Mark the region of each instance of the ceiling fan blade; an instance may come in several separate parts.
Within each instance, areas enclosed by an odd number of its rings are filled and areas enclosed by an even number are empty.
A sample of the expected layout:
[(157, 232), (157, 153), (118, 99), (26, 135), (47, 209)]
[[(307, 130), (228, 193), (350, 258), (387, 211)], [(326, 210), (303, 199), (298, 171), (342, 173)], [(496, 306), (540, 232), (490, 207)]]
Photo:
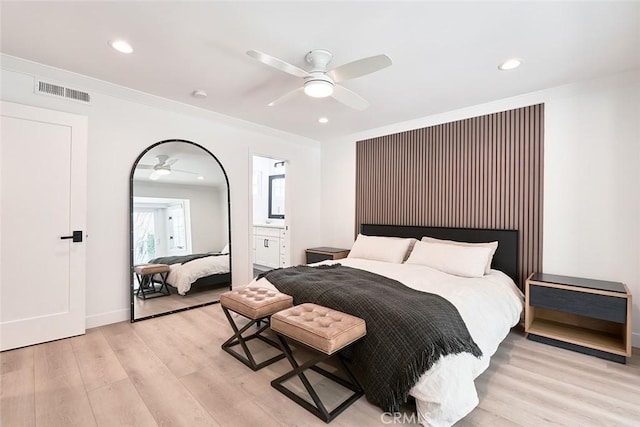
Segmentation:
[(305, 77), (310, 76), (308, 72), (300, 68), (274, 57), (259, 51), (254, 50), (250, 50), (245, 53), (251, 57), (265, 64), (292, 75), (300, 77)]
[(349, 107), (360, 111), (364, 110), (369, 107), (369, 103), (365, 99), (358, 95), (354, 92), (342, 86), (338, 85), (334, 85), (334, 89), (332, 97), (338, 101)]
[(170, 166), (177, 162), (180, 159), (174, 158), (172, 158), (165, 162), (163, 166)]
[(195, 172), (182, 170), (180, 170), (176, 169), (172, 169), (172, 172), (177, 172), (189, 174), (196, 175), (201, 175)]
[(139, 164), (135, 167), (138, 169), (154, 169), (154, 165), (151, 165)]
[(392, 60), (386, 55), (383, 54), (366, 58), (365, 58), (348, 63), (335, 68), (326, 73), (332, 78), (334, 82), (338, 82), (359, 77), (375, 72), (391, 65), (392, 65)]
[(299, 87), (299, 88), (293, 90), (280, 97), (275, 100), (271, 102), (267, 105), (271, 107), (285, 102), (297, 95), (299, 93), (303, 91), (303, 87)]

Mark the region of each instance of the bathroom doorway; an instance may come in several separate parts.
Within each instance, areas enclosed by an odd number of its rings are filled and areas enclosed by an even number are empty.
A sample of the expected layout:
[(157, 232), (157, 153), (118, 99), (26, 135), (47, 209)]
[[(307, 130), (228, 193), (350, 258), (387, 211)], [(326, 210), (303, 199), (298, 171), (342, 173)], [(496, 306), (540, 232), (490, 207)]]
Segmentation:
[(290, 266), (288, 221), (286, 215), (286, 160), (254, 155), (252, 159), (252, 228), (250, 234), (252, 238), (252, 267), (253, 277), (272, 269)]

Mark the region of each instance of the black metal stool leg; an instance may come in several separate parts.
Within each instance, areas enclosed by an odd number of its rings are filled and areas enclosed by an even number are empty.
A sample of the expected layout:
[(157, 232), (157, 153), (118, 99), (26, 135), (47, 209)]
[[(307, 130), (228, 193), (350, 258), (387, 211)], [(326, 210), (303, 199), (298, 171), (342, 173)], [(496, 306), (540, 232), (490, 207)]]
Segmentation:
[[(158, 292), (166, 295), (170, 295), (170, 292), (168, 287), (166, 283), (166, 279), (168, 275), (168, 271), (164, 273), (157, 273), (160, 277), (161, 281), (161, 286)], [(154, 287), (155, 289), (155, 284)]]
[[(275, 379), (271, 383), (272, 386), (300, 405), (320, 418), (326, 421), (330, 416), (327, 410), (305, 375), (304, 371), (324, 359), (323, 355), (318, 356), (313, 358), (300, 366), (294, 358), (291, 350), (286, 341), (279, 335), (277, 335), (284, 353), (294, 369), (291, 371)], [(315, 406), (311, 405), (308, 401), (300, 397), (287, 388), (282, 384), (294, 376), (298, 376), (307, 391), (315, 403)]]
[(141, 295), (142, 299), (146, 299), (147, 298), (147, 294), (149, 294), (148, 288), (150, 280), (150, 276), (148, 275), (140, 274), (136, 273), (139, 285), (138, 289), (136, 293), (136, 296), (140, 297)]
[[(300, 366), (295, 359), (291, 350), (285, 338), (279, 334), (276, 334), (283, 352), (289, 361), (293, 368), (291, 371), (273, 380), (270, 385), (275, 388), (319, 418), (328, 423), (331, 421), (364, 394), (362, 387), (339, 355), (340, 364), (340, 368), (348, 377), (351, 382), (345, 380), (315, 365), (333, 356), (318, 351), (296, 341), (314, 352), (315, 356)], [(309, 368), (350, 390), (354, 392), (351, 396), (346, 399), (330, 412), (327, 409), (303, 372)], [(282, 384), (294, 376), (298, 376), (302, 382), (315, 404), (315, 406), (292, 391)]]
[[(142, 280), (140, 274), (136, 273), (135, 274), (136, 278), (138, 282), (138, 288), (135, 295), (139, 297), (142, 291)], [(143, 300), (144, 298), (144, 293), (143, 295)]]
[[(282, 353), (259, 363), (256, 362), (247, 344), (248, 341), (256, 338), (280, 350), (280, 348), (277, 343), (270, 339), (261, 335), (269, 326), (267, 318), (251, 319), (249, 323), (239, 329), (238, 328), (227, 308), (223, 306), (222, 308), (235, 334), (221, 345), (222, 349), (255, 371), (282, 359), (286, 356)], [(266, 323), (259, 327), (257, 331), (250, 335), (245, 337), (242, 334), (259, 321), (263, 321)], [(235, 351), (232, 347), (241, 345), (244, 355)]]

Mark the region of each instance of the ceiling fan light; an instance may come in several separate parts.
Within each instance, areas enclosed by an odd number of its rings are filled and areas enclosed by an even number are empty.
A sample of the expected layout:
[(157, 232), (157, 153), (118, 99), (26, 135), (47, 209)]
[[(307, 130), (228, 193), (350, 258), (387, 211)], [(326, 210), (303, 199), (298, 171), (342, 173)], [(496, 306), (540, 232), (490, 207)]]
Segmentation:
[(170, 169), (164, 168), (159, 168), (155, 170), (155, 171), (157, 175), (168, 175), (171, 173)]
[(305, 94), (311, 97), (318, 98), (322, 98), (330, 96), (333, 94), (333, 83), (323, 80), (311, 80), (306, 82), (304, 86), (304, 90)]

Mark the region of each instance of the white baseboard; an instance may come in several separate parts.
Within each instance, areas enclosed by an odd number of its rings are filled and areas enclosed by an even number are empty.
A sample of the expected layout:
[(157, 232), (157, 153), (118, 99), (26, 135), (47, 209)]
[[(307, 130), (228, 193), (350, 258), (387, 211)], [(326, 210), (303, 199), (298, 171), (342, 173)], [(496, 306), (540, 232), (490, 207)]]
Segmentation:
[(93, 328), (119, 322), (126, 321), (130, 320), (130, 311), (128, 308), (119, 310), (87, 316), (85, 321), (87, 329)]

